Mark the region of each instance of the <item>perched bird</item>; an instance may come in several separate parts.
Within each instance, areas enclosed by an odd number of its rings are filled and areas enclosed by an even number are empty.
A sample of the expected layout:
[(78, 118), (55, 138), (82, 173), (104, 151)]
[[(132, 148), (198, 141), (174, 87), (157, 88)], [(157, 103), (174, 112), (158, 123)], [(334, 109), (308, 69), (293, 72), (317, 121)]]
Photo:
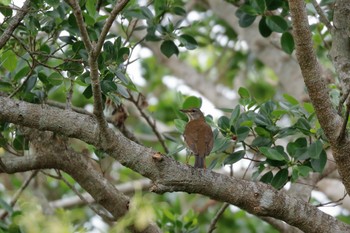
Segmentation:
[(188, 109), (184, 109), (180, 110), (186, 114), (190, 121), (186, 124), (183, 136), (188, 148), (190, 149), (195, 156), (195, 162), (194, 167), (199, 168), (205, 168), (205, 156), (209, 155), (213, 147), (213, 133), (210, 126), (206, 122), (203, 113), (197, 108), (192, 108)]

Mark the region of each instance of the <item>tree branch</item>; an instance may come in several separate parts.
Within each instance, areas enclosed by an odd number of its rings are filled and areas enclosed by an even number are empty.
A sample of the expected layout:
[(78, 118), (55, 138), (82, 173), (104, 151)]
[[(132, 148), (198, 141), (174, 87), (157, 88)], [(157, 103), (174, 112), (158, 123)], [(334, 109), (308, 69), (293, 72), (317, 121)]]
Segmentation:
[(110, 29), (114, 21), (117, 16), (124, 8), (130, 0), (121, 0), (117, 2), (110, 14), (107, 20), (102, 29), (100, 36), (96, 45), (95, 51), (95, 55), (98, 56), (102, 48), (103, 44)]
[(313, 0), (311, 1), (317, 13), (319, 14), (320, 20), (327, 28), (330, 32), (331, 32), (333, 28), (323, 11), (320, 6), (316, 0)]
[(23, 5), (21, 9), (17, 10), (17, 14), (13, 17), (11, 21), (3, 33), (0, 37), (0, 50), (4, 46), (11, 36), (13, 32), (17, 27), (21, 21), (28, 12), (30, 9), (31, 0), (26, 0)]
[(302, 73), (306, 85), (312, 102), (314, 106), (319, 121), (324, 131), (327, 138), (332, 142), (336, 141), (341, 131), (341, 119), (333, 107), (328, 94), (328, 89), (322, 76), (321, 69), (313, 49), (313, 45), (304, 1), (300, 0), (290, 0), (289, 2), (292, 19), (293, 29), (293, 34), (296, 46), (296, 54)]
[[(118, 132), (114, 133), (113, 143), (107, 148), (102, 148), (97, 139), (96, 129), (97, 123), (93, 118), (70, 111), (60, 111), (49, 106), (37, 105), (0, 97), (0, 121), (9, 122), (42, 130), (49, 130), (70, 137), (78, 138), (103, 150), (124, 165), (146, 177), (150, 178), (154, 183), (152, 190), (159, 193), (179, 191), (191, 193), (199, 193), (219, 201), (230, 203), (258, 216), (267, 216), (282, 220), (291, 225), (296, 226), (306, 232), (343, 232), (350, 231), (350, 227), (331, 216), (324, 213), (308, 203), (288, 195), (283, 190), (279, 191), (264, 183), (243, 180), (216, 173), (207, 169), (197, 169), (180, 163), (169, 157), (164, 156), (127, 139)], [(76, 156), (68, 156), (66, 160), (58, 155), (54, 162), (50, 165), (55, 168), (59, 165), (65, 171), (79, 181), (73, 174), (91, 170), (84, 167), (79, 163), (73, 165), (72, 159)], [(21, 158), (15, 158), (17, 164), (4, 158), (3, 162), (10, 171), (17, 167), (24, 158), (30, 165), (35, 161), (40, 164), (44, 159), (32, 158), (27, 161), (30, 156)], [(85, 159), (81, 156), (77, 156), (82, 164)], [(39, 169), (36, 165), (31, 169)], [(91, 193), (95, 190), (86, 190)], [(90, 181), (90, 176), (85, 180)], [(92, 180), (98, 179), (91, 176)], [(78, 167), (83, 169), (76, 169)]]
[[(140, 187), (142, 190), (146, 190), (150, 188), (151, 187), (150, 182), (148, 179), (140, 179), (142, 180), (137, 180), (130, 182), (122, 184), (117, 185), (116, 187), (118, 190), (126, 195), (128, 195), (132, 193), (137, 189)], [(72, 207), (84, 204), (80, 197), (76, 196), (73, 196), (69, 197), (65, 197), (62, 199), (57, 200), (50, 202), (50, 206), (54, 208), (72, 208)], [(91, 195), (86, 192), (81, 194), (82, 197), (89, 203), (91, 203), (95, 201)]]
[[(342, 124), (344, 120), (339, 116), (333, 107), (324, 80), (321, 75), (320, 66), (316, 58), (312, 42), (304, 0), (290, 0), (289, 3), (292, 19), (294, 39), (296, 43), (296, 53), (300, 67), (302, 71), (303, 77), (309, 92), (310, 98), (315, 109), (317, 117), (324, 132), (331, 145), (337, 165), (345, 187), (348, 193), (350, 193), (350, 155), (350, 143), (348, 137), (342, 137)], [(335, 4), (336, 6), (334, 21), (336, 29), (331, 53), (341, 80), (343, 86), (347, 91), (350, 83), (349, 74), (349, 60), (350, 56), (349, 47), (349, 39), (347, 35), (348, 25), (344, 28), (338, 29), (342, 24), (337, 23), (345, 21), (339, 20), (344, 13), (346, 18), (345, 22), (350, 22), (349, 11), (350, 3), (344, 0), (340, 0)], [(338, 47), (342, 44), (347, 47)], [(346, 34), (338, 34), (341, 32)]]
[(82, 40), (88, 53), (90, 54), (93, 49), (93, 47), (90, 39), (88, 33), (87, 29), (85, 25), (81, 9), (77, 0), (65, 0), (68, 4), (69, 5), (72, 7), (74, 16), (75, 16), (77, 24), (78, 25)]

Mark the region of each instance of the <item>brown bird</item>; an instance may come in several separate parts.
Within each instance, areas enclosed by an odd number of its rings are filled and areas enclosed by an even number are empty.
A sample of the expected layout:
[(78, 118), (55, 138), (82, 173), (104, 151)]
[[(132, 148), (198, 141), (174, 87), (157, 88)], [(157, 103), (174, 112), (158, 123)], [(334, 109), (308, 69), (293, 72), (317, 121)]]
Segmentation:
[(199, 168), (205, 168), (205, 158), (211, 151), (213, 147), (213, 133), (210, 126), (206, 122), (203, 113), (197, 108), (192, 108), (188, 109), (184, 109), (180, 110), (186, 114), (190, 121), (186, 124), (183, 136), (188, 148), (190, 149), (195, 156), (195, 162), (194, 167)]

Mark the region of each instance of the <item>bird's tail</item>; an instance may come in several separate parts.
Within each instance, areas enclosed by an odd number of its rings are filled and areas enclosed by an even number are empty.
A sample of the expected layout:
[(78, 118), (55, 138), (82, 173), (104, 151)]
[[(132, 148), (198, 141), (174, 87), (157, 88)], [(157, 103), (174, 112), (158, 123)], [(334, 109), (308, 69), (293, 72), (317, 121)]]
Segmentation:
[(197, 168), (204, 168), (206, 167), (205, 162), (205, 157), (203, 156), (195, 156), (195, 162), (194, 167)]

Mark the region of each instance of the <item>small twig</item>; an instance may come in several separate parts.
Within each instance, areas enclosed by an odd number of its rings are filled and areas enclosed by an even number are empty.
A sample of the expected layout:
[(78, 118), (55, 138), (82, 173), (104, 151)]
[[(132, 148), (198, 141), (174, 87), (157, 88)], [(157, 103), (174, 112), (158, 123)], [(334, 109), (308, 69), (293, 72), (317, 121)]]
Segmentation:
[(11, 98), (19, 92), (21, 88), (25, 85), (33, 73), (35, 67), (32, 66), (27, 76), (21, 85), (18, 86), (9, 96), (9, 98)]
[(142, 108), (139, 104), (140, 93), (137, 100), (135, 100), (132, 94), (132, 93), (129, 92), (130, 97), (129, 98), (129, 99), (136, 107), (139, 111), (141, 115), (146, 121), (151, 128), (154, 133), (158, 139), (158, 140), (162, 146), (165, 152), (165, 153), (169, 153), (169, 151), (162, 137), (158, 131), (154, 122), (152, 122), (149, 116), (144, 112)]
[(79, 191), (64, 178), (61, 174), (59, 170), (56, 170), (56, 172), (60, 180), (61, 180), (77, 195), (82, 201), (88, 205), (90, 209), (94, 211), (96, 214), (109, 221), (114, 221), (116, 220), (112, 217), (107, 215), (108, 214), (103, 213), (95, 207), (88, 201), (86, 199)]
[(342, 197), (336, 201), (330, 201), (325, 203), (321, 203), (317, 205), (314, 206), (317, 207), (325, 207), (331, 204), (334, 204), (328, 207), (333, 207), (338, 206), (342, 204), (341, 201), (343, 201), (347, 195), (346, 191), (343, 196), (344, 197)]
[(316, 11), (319, 15), (320, 16), (320, 20), (327, 28), (330, 32), (331, 32), (333, 28), (329, 21), (325, 15), (323, 11), (316, 0), (313, 0), (311, 1)]
[[(38, 174), (39, 170), (36, 170), (31, 173), (31, 174), (24, 182), (20, 188), (15, 194), (10, 202), (10, 206), (13, 207), (17, 202), (20, 196), (23, 192), (28, 186), (32, 179)], [(2, 213), (0, 217), (1, 220), (4, 220), (9, 213), (6, 211)]]
[(212, 233), (216, 228), (216, 225), (219, 219), (222, 215), (226, 209), (229, 205), (228, 203), (224, 203), (214, 217), (210, 224), (209, 228), (208, 233)]
[(71, 78), (70, 80), (70, 85), (66, 98), (66, 108), (67, 110), (71, 110), (72, 106), (71, 100), (72, 100), (74, 86), (74, 82)]
[(254, 160), (255, 156), (255, 153), (254, 156), (252, 160), (250, 161), (248, 166), (243, 175), (242, 179), (245, 179), (245, 177), (251, 165), (255, 159)]

